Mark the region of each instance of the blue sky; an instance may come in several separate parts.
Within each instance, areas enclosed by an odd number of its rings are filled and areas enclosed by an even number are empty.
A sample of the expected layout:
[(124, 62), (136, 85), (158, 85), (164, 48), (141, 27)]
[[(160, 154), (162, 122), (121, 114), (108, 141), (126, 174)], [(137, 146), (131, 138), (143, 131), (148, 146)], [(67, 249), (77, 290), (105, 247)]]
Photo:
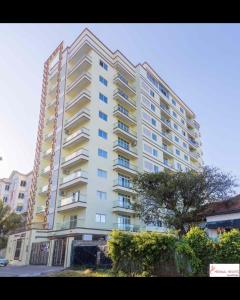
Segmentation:
[(22, 172), (29, 172), (33, 166), (40, 104), (43, 64), (50, 54), (62, 40), (69, 46), (86, 26), (113, 51), (118, 49), (135, 64), (147, 61), (172, 88), (194, 111), (201, 126), (202, 139), (205, 164), (216, 166), (240, 178), (240, 143), (239, 132), (240, 94), (240, 40), (240, 24), (0, 24), (0, 104), (0, 156), (3, 156), (3, 160), (0, 164), (0, 177), (8, 177), (14, 168)]

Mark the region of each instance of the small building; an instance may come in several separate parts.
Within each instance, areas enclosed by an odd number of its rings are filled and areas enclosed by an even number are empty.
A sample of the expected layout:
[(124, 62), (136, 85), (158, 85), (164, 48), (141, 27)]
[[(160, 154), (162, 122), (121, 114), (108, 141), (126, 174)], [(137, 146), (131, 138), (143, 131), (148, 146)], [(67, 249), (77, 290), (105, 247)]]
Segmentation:
[(240, 194), (228, 200), (214, 203), (213, 203), (209, 206), (208, 211), (205, 215), (206, 217), (206, 229), (208, 233), (209, 237), (213, 238), (214, 239), (222, 232), (232, 230), (230, 229), (236, 228), (240, 229)]

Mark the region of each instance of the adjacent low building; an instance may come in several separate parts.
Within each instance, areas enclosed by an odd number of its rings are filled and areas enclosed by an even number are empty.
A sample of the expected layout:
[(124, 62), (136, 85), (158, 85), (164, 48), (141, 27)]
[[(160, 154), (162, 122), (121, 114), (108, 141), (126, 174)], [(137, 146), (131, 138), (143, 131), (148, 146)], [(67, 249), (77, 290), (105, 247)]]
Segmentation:
[(10, 237), (7, 254), (10, 260), (19, 261), (23, 264), (41, 264), (70, 266), (76, 244), (94, 247), (108, 238), (110, 232), (114, 229), (136, 232), (142, 230), (164, 230), (161, 222), (156, 226), (146, 226), (135, 214), (132, 205), (137, 199), (137, 195), (133, 188), (132, 180), (138, 171), (159, 172), (167, 169), (173, 171), (200, 170), (202, 165), (201, 136), (195, 114), (151, 67), (148, 63), (134, 65), (119, 51), (112, 52), (93, 34), (86, 28), (71, 45), (65, 48), (62, 42), (45, 62), (44, 69), (38, 133), (31, 191), (28, 210), (27, 231), (19, 233)]

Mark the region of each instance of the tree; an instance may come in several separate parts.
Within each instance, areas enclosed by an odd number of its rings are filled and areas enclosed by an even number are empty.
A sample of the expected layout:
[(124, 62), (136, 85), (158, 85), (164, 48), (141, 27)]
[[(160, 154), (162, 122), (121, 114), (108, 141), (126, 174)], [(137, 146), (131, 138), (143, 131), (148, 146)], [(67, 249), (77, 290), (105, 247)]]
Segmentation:
[(7, 243), (7, 239), (9, 234), (11, 231), (21, 227), (24, 225), (23, 221), (22, 216), (17, 214), (11, 210), (11, 209), (8, 205), (4, 205), (3, 201), (0, 198), (0, 249), (5, 248)]
[(218, 168), (204, 166), (200, 172), (190, 170), (186, 172), (178, 172), (164, 171), (157, 173), (139, 173), (134, 180), (134, 188), (139, 195), (138, 200), (135, 204), (134, 208), (139, 216), (146, 224), (155, 223), (161, 219), (168, 227), (178, 229), (181, 236), (186, 233), (189, 225), (200, 220), (202, 214), (206, 208), (206, 204), (216, 201), (228, 199), (234, 192), (233, 188), (237, 186), (235, 179), (229, 174), (222, 173)]

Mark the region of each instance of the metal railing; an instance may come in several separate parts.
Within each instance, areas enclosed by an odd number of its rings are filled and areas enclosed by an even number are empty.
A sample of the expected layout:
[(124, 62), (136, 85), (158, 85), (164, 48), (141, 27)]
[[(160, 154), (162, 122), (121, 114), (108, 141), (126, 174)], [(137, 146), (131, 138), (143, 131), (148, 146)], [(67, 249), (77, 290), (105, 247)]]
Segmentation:
[(137, 149), (132, 147), (128, 144), (125, 144), (118, 140), (116, 140), (113, 145), (114, 147), (117, 146), (121, 147), (121, 148), (133, 153), (133, 154), (137, 154)]
[(133, 205), (129, 202), (123, 201), (119, 199), (118, 199), (116, 200), (115, 200), (113, 204), (113, 208), (117, 207), (127, 209), (133, 209)]
[(124, 126), (120, 123), (118, 122), (114, 124), (114, 129), (117, 129), (118, 128), (129, 134), (135, 138), (137, 137), (137, 133), (129, 128), (129, 127)]
[(134, 171), (137, 171), (137, 167), (136, 166), (131, 164), (128, 162), (121, 159), (122, 158), (118, 158), (114, 160), (113, 163), (114, 166), (119, 165)]
[(62, 163), (70, 161), (71, 159), (75, 159), (73, 158), (80, 156), (78, 155), (83, 155), (88, 157), (89, 155), (89, 154), (88, 150), (82, 148), (82, 149), (79, 150), (75, 152), (70, 155), (63, 157), (62, 162)]
[(128, 224), (118, 223), (114, 223), (113, 225), (113, 229), (115, 229), (125, 231), (137, 232), (140, 231), (140, 226), (138, 225)]
[(86, 203), (87, 201), (87, 196), (80, 193), (75, 194), (78, 196), (74, 197), (73, 196), (73, 195), (69, 197), (67, 197), (60, 199), (59, 206), (60, 207), (71, 204), (81, 202)]
[(116, 89), (114, 92), (114, 96), (118, 94), (134, 106), (136, 106), (136, 102), (129, 98), (129, 96), (121, 90), (120, 89)]
[(56, 230), (61, 230), (72, 229), (77, 228), (85, 226), (84, 225), (85, 220), (81, 218), (77, 219), (65, 222), (60, 223), (60, 222), (56, 224)]
[(166, 159), (165, 161), (164, 159), (163, 164), (169, 167), (174, 169), (174, 164), (169, 163)]
[(171, 140), (172, 140), (172, 135), (171, 135), (168, 133), (161, 131), (161, 134)]
[(75, 172), (69, 175), (65, 176), (61, 178), (61, 184), (63, 184), (75, 179), (83, 177), (83, 178), (87, 179), (88, 177), (88, 173), (85, 171), (80, 170), (80, 171)]
[(72, 83), (68, 84), (66, 89), (68, 92), (71, 88), (85, 77), (88, 77), (89, 80), (91, 80), (91, 74), (88, 72), (84, 72), (81, 74), (75, 79), (74, 80)]
[(67, 102), (65, 108), (66, 109), (79, 99), (85, 94), (90, 98), (91, 96), (91, 94), (89, 90), (85, 89), (83, 90), (82, 90), (80, 94), (78, 94), (75, 98), (68, 101)]
[(65, 136), (64, 142), (70, 141), (71, 140), (75, 137), (81, 134), (85, 134), (89, 135), (89, 129), (85, 128), (81, 128), (81, 129), (70, 135), (66, 137)]
[(80, 111), (70, 118), (66, 120), (65, 121), (65, 125), (67, 125), (73, 121), (73, 120), (78, 118), (80, 116), (85, 113), (85, 114), (90, 115), (90, 110), (86, 108), (85, 108), (81, 110)]
[(188, 139), (188, 142), (194, 146), (197, 147), (199, 147), (199, 143), (196, 142), (190, 139)]
[(92, 63), (92, 59), (91, 56), (87, 55), (86, 55), (76, 64), (75, 64), (70, 68), (69, 68), (67, 73), (69, 77), (70, 73), (71, 73), (75, 70), (86, 60), (88, 60), (89, 63)]
[(171, 122), (161, 116), (160, 120), (161, 118), (161, 122), (162, 120), (167, 126), (171, 127)]
[(114, 186), (120, 186), (126, 188), (133, 189), (133, 183), (129, 180), (124, 180), (120, 178), (116, 179), (115, 179), (113, 183)]
[(129, 114), (128, 110), (124, 109), (122, 106), (118, 105), (114, 107), (114, 112), (113, 110), (114, 114), (116, 112), (120, 112), (135, 122), (136, 122), (136, 117), (130, 113)]

